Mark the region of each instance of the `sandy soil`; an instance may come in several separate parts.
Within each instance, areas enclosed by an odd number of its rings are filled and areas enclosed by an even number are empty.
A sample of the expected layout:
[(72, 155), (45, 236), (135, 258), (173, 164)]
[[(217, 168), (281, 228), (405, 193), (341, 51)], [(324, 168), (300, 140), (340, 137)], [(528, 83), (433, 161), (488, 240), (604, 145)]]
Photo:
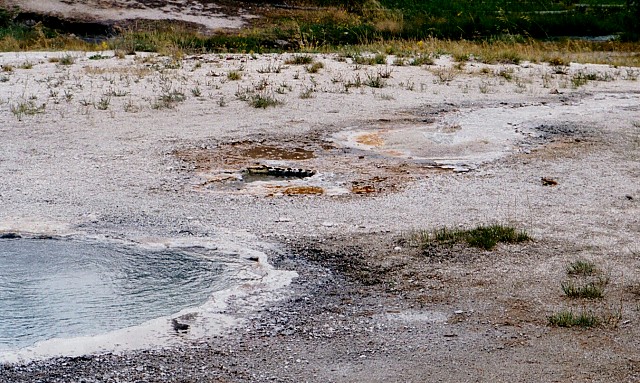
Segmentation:
[[(296, 271), (298, 276), (267, 303), (262, 295), (230, 302), (226, 313), (238, 320), (232, 327), (204, 337), (177, 339), (172, 346), (0, 366), (0, 382), (60, 381), (238, 382), (485, 381), (639, 381), (640, 235), (640, 95), (637, 69), (584, 65), (556, 68), (543, 64), (489, 66), (472, 62), (459, 69), (445, 56), (431, 66), (358, 65), (335, 55), (314, 56), (325, 67), (312, 74), (304, 66), (285, 63), (292, 55), (208, 55), (178, 59), (141, 54), (118, 59), (110, 53), (64, 53), (2, 53), (0, 63), (7, 69), (0, 74), (0, 201), (0, 230), (10, 232), (116, 238), (145, 244), (161, 238), (190, 241), (232, 237), (256, 239), (254, 244), (277, 269)], [(467, 227), (494, 222), (512, 224), (532, 234), (533, 242), (483, 251), (460, 247), (438, 248), (425, 254), (411, 242), (412, 231), (448, 227)], [(559, 285), (568, 279), (566, 266), (577, 258), (592, 261), (608, 281), (603, 300), (566, 299)], [(551, 327), (547, 317), (564, 309), (592, 311), (604, 324), (588, 329)], [(258, 109), (251, 103), (272, 98), (280, 105)], [(58, 61), (66, 55), (74, 59), (69, 66)]]

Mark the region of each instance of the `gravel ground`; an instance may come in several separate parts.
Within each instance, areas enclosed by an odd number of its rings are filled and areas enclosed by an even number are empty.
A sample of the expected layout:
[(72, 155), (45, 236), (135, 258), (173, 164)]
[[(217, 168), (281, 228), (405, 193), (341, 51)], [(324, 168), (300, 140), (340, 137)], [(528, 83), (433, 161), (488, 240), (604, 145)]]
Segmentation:
[[(56, 358), (0, 366), (0, 382), (189, 382), (532, 381), (639, 381), (640, 229), (638, 201), (640, 197), (640, 93), (632, 69), (573, 65), (562, 76), (543, 64), (496, 66), (471, 63), (443, 82), (439, 70), (455, 70), (449, 58), (440, 58), (433, 67), (395, 67), (384, 88), (345, 86), (385, 70), (385, 66), (359, 68), (332, 55), (315, 56), (325, 66), (318, 75), (284, 61), (290, 56), (213, 55), (184, 58), (177, 67), (171, 58), (141, 55), (90, 61), (91, 54), (73, 53), (70, 66), (50, 61), (61, 53), (0, 54), (0, 63), (13, 66), (0, 87), (0, 161), (0, 232), (112, 238), (138, 242), (213, 240), (221, 236), (251, 238), (276, 269), (297, 271), (298, 277), (277, 292), (277, 300), (244, 306), (248, 300), (229, 301), (228, 313), (238, 320), (218, 334), (142, 350)], [(426, 255), (409, 240), (413, 230), (507, 222), (530, 233), (535, 241), (483, 251), (460, 247), (437, 249)], [(603, 300), (575, 301), (563, 296), (560, 284), (567, 279), (566, 266), (579, 257), (593, 262), (609, 278)], [(270, 167), (312, 169), (316, 175), (302, 179), (268, 179), (248, 185), (236, 180), (257, 162)], [(549, 327), (547, 316), (564, 309), (589, 310), (602, 319), (602, 325), (588, 329)], [(262, 85), (284, 105), (265, 109), (253, 108), (246, 100)], [(571, 76), (581, 72), (601, 78), (575, 88)], [(313, 153), (311, 159), (285, 158), (272, 148), (288, 153), (303, 149)], [(520, 81), (507, 81), (499, 71), (510, 69)], [(241, 70), (243, 78), (233, 82), (227, 73)], [(264, 68), (282, 64), (278, 73)], [(312, 98), (299, 97), (313, 87)]]

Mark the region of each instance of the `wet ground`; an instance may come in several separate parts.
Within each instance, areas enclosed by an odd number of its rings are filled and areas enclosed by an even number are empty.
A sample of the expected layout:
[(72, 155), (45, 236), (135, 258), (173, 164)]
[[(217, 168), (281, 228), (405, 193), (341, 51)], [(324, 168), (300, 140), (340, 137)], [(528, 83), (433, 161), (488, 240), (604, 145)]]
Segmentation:
[(6, 7), (18, 7), (21, 11), (16, 20), (30, 24), (40, 22), (49, 27), (59, 29), (84, 37), (100, 39), (114, 34), (133, 26), (139, 26), (147, 22), (160, 21), (174, 23), (206, 33), (223, 30), (241, 28), (256, 16), (251, 14), (251, 6), (231, 1), (187, 1), (143, 0), (91, 0), (87, 1), (69, 0), (54, 0), (45, 2), (30, 0), (2, 0), (0, 3)]

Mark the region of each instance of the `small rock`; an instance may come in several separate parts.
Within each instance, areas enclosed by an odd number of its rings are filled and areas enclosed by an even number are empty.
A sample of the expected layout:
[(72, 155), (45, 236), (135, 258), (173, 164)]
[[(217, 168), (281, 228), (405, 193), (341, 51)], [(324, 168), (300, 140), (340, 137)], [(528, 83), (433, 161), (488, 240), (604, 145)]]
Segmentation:
[(457, 334), (451, 333), (446, 333), (448, 334), (444, 334), (444, 337), (450, 338), (457, 337)]
[(547, 177), (542, 177), (541, 180), (543, 186), (554, 186), (558, 185), (558, 183), (555, 179)]
[(178, 322), (178, 320), (176, 319), (172, 319), (172, 326), (175, 332), (184, 332), (188, 330), (190, 326), (187, 324)]

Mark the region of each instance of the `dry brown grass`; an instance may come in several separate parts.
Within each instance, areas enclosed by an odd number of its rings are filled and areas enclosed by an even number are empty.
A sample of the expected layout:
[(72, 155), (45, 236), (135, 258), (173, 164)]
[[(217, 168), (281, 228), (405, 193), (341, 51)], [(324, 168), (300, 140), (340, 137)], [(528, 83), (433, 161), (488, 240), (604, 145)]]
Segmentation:
[(640, 43), (610, 41), (606, 42), (571, 41), (547, 42), (535, 40), (528, 40), (524, 42), (495, 42), (459, 40), (445, 40), (432, 38), (418, 41), (412, 40), (402, 40), (382, 41), (378, 43), (361, 46), (360, 50), (388, 52), (390, 51), (402, 55), (448, 54), (457, 57), (468, 57), (485, 63), (508, 62), (516, 58), (523, 61), (538, 62), (560, 61), (568, 62), (602, 64), (617, 66), (627, 66), (640, 67)]
[(84, 69), (85, 73), (89, 75), (117, 74), (128, 75), (132, 75), (141, 78), (147, 76), (153, 72), (151, 68), (147, 67), (130, 66), (124, 67), (105, 67), (86, 66)]

